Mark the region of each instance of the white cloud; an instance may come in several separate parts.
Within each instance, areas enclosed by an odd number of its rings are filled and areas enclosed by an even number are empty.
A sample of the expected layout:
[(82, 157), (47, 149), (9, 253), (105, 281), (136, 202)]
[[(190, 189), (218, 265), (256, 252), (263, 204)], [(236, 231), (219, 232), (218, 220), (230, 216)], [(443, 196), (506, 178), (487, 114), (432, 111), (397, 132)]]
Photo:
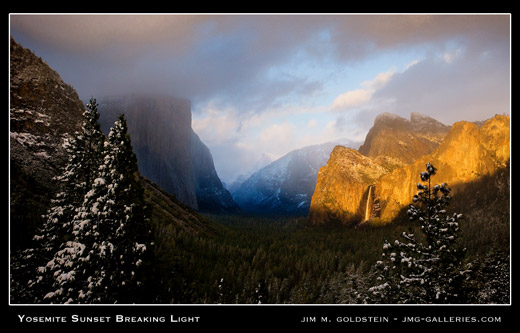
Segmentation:
[(332, 110), (340, 110), (353, 108), (361, 106), (368, 103), (372, 98), (373, 94), (379, 89), (383, 87), (390, 81), (392, 77), (395, 73), (395, 70), (390, 70), (390, 71), (379, 73), (374, 79), (362, 82), (361, 84), (364, 88), (357, 89), (348, 91), (339, 95), (339, 96), (334, 99), (331, 106)]
[(407, 70), (421, 62), (421, 60), (416, 59), (414, 60), (405, 66), (404, 70), (403, 71), (403, 72), (407, 71)]
[(363, 104), (368, 102), (371, 98), (374, 92), (372, 89), (357, 89), (355, 90), (348, 91), (340, 95), (333, 101), (332, 105), (332, 109), (336, 110), (337, 109), (343, 109), (357, 107)]
[(297, 137), (294, 131), (298, 128), (293, 123), (287, 122), (271, 125), (264, 129), (259, 135), (259, 139), (257, 143), (259, 146), (265, 149), (263, 151), (269, 151), (265, 148), (269, 147), (271, 153), (277, 155), (279, 158), (290, 150), (294, 149), (295, 140)]
[(367, 81), (362, 82), (361, 85), (365, 87), (366, 87), (366, 89), (376, 90), (384, 86), (392, 77), (395, 74), (395, 70), (390, 70), (390, 71), (379, 73), (374, 79)]
[(316, 127), (317, 123), (318, 122), (314, 119), (311, 119), (307, 124), (306, 128), (310, 129)]
[(205, 107), (204, 117), (193, 117), (192, 122), (192, 128), (205, 142), (211, 145), (219, 145), (236, 139), (241, 127), (241, 123), (237, 115), (237, 111), (231, 108), (220, 110), (211, 105)]
[(449, 51), (446, 52), (441, 55), (441, 59), (448, 64), (450, 64), (452, 63), (463, 55), (463, 49), (461, 48), (457, 48), (457, 49)]

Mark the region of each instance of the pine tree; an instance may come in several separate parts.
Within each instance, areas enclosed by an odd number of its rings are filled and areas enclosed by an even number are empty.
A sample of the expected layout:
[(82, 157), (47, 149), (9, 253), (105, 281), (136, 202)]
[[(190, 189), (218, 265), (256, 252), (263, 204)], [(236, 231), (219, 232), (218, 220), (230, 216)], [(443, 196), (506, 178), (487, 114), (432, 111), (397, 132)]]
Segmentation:
[(150, 258), (152, 242), (145, 211), (144, 192), (139, 179), (137, 160), (132, 148), (125, 117), (121, 115), (114, 125), (109, 134), (108, 141), (108, 153), (105, 158), (104, 170), (100, 168), (101, 176), (105, 178), (106, 190), (104, 196), (97, 199), (97, 203), (103, 208), (101, 215), (104, 219), (99, 225), (98, 233), (109, 235), (106, 241), (113, 245), (108, 276), (109, 284), (105, 289), (110, 291), (105, 300), (116, 302), (134, 302), (141, 287), (143, 277), (139, 275), (143, 262)]
[[(69, 162), (63, 175), (59, 177), (63, 186), (47, 216), (34, 249), (27, 250), (18, 267), (36, 267), (25, 281), (29, 280), (27, 289), (23, 289), (24, 281), (14, 274), (13, 279), (18, 281), (16, 287), (28, 302), (72, 303), (134, 303), (142, 300), (144, 291), (142, 287), (143, 269), (152, 256), (151, 230), (149, 230), (143, 192), (137, 168), (137, 159), (132, 149), (125, 118), (121, 115), (105, 140), (98, 123), (97, 103), (92, 99), (80, 133), (71, 141)], [(38, 253), (40, 260), (34, 260)]]
[(143, 262), (144, 253), (150, 246), (150, 236), (145, 215), (143, 191), (138, 178), (137, 161), (132, 149), (125, 118), (122, 114), (112, 127), (105, 145), (105, 154), (103, 162), (97, 169), (97, 176), (94, 180), (91, 190), (85, 195), (83, 203), (73, 220), (73, 232), (76, 243), (84, 245), (88, 252), (79, 247), (80, 255), (70, 259), (75, 261), (76, 272), (81, 272), (83, 283), (72, 288), (77, 295), (72, 300), (87, 303), (130, 303), (138, 301), (136, 292), (140, 289), (141, 282), (138, 273)]
[(382, 259), (375, 266), (379, 272), (377, 285), (369, 289), (371, 300), (381, 303), (458, 303), (465, 298), (462, 292), (462, 284), (469, 271), (464, 269), (462, 261), (465, 250), (457, 248), (457, 241), (460, 229), (458, 224), (463, 215), (455, 213), (451, 215), (447, 213), (446, 209), (451, 199), (450, 189), (445, 182), (440, 185), (431, 186), (431, 177), (436, 174), (436, 170), (429, 162), (426, 166), (426, 171), (421, 173), (421, 179), (425, 184), (417, 183), (418, 194), (413, 197), (413, 204), (409, 205), (408, 213), (411, 220), (419, 222), (424, 240), (419, 240), (413, 231), (402, 233), (403, 241), (395, 240), (394, 244), (384, 241)]
[(254, 304), (265, 304), (269, 303), (269, 292), (268, 288), (267, 283), (264, 278), (260, 281), (259, 281), (254, 290), (254, 295), (253, 300)]
[(50, 267), (46, 267), (53, 257), (56, 251), (67, 249), (66, 243), (72, 239), (72, 223), (77, 207), (81, 205), (84, 196), (91, 186), (95, 171), (95, 166), (99, 164), (103, 153), (104, 136), (98, 123), (99, 115), (96, 99), (91, 99), (83, 115), (83, 121), (80, 130), (74, 133), (74, 137), (66, 141), (65, 148), (69, 157), (62, 174), (56, 176), (54, 180), (59, 184), (59, 191), (51, 202), (51, 207), (48, 212), (43, 218), (43, 224), (39, 229), (33, 240), (33, 246), (14, 256), (11, 268), (13, 279), (13, 294), (19, 301), (30, 302), (41, 302), (45, 295), (41, 291), (48, 290), (53, 279), (48, 276)]

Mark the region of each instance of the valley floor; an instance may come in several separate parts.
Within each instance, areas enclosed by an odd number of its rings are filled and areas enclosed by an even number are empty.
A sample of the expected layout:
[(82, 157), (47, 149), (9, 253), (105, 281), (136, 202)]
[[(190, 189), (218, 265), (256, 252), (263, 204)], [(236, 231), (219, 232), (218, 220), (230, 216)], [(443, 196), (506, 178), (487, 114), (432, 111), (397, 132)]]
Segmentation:
[[(311, 226), (306, 217), (263, 217), (232, 215), (205, 215), (210, 224), (218, 225), (216, 234), (210, 237), (179, 232), (176, 236), (175, 249), (175, 266), (172, 270), (173, 277), (168, 288), (173, 291), (169, 299), (157, 299), (158, 302), (190, 304), (220, 303), (225, 304), (353, 304), (366, 302), (367, 289), (374, 284), (374, 265), (381, 257), (384, 241), (394, 242), (403, 232), (419, 228), (410, 221), (385, 225), (367, 225), (357, 228), (338, 226)], [(461, 245), (468, 249), (466, 256), (467, 261), (486, 261), (492, 251), (494, 257), (498, 253), (506, 258), (510, 250), (506, 238), (509, 233), (509, 221), (496, 221), (492, 224), (475, 216), (473, 221), (464, 221)], [(472, 298), (468, 303), (480, 302)]]

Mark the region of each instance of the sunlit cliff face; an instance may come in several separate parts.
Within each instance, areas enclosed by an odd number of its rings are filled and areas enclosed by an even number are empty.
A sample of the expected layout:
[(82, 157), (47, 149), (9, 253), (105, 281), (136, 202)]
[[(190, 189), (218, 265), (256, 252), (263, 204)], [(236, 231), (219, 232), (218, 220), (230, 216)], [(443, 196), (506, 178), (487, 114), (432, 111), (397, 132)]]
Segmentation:
[[(492, 175), (509, 162), (510, 131), (510, 117), (498, 115), (486, 121), (481, 127), (473, 123), (463, 121), (453, 124), (449, 132), (441, 143), (432, 153), (417, 158), (413, 163), (394, 169), (390, 172), (371, 160), (372, 164), (366, 161), (367, 157), (361, 157), (354, 152), (346, 149), (336, 149), (327, 165), (320, 170), (316, 189), (312, 201), (310, 215), (312, 221), (319, 224), (331, 220), (338, 220), (344, 223), (360, 223), (363, 219), (363, 211), (366, 207), (367, 194), (370, 185), (374, 185), (374, 198), (380, 209), (378, 216), (381, 220), (389, 222), (397, 216), (400, 211), (410, 203), (413, 196), (417, 191), (416, 185), (420, 180), (420, 173), (428, 162), (436, 166), (438, 171), (432, 182), (444, 182), (454, 188), (453, 195), (463, 190), (465, 185), (478, 180), (483, 176)], [(375, 178), (364, 178), (358, 175), (371, 173)], [(358, 170), (363, 167), (363, 174)]]

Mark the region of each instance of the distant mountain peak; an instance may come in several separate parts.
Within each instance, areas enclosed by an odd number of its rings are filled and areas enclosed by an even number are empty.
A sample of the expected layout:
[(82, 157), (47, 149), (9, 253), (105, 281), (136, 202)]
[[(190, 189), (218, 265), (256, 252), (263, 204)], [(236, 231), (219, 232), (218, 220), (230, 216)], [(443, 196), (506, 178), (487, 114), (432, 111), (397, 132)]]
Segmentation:
[(296, 149), (258, 170), (245, 180), (238, 180), (230, 186), (230, 192), (243, 211), (262, 214), (285, 215), (306, 215), (310, 206), (310, 200), (313, 194), (319, 169), (326, 164), (332, 151), (339, 143), (335, 142), (329, 142)]
[(393, 121), (406, 122), (408, 120), (396, 114), (391, 113), (387, 112), (384, 112), (377, 115), (374, 121), (374, 125), (378, 124), (379, 123), (385, 123)]
[(427, 115), (417, 112), (411, 112), (409, 119), (400, 116), (392, 113), (384, 112), (378, 115), (377, 115), (374, 121), (374, 127), (385, 126), (394, 128), (399, 129), (404, 129), (416, 131), (423, 130), (429, 131), (441, 129), (445, 130), (450, 128), (439, 121)]

